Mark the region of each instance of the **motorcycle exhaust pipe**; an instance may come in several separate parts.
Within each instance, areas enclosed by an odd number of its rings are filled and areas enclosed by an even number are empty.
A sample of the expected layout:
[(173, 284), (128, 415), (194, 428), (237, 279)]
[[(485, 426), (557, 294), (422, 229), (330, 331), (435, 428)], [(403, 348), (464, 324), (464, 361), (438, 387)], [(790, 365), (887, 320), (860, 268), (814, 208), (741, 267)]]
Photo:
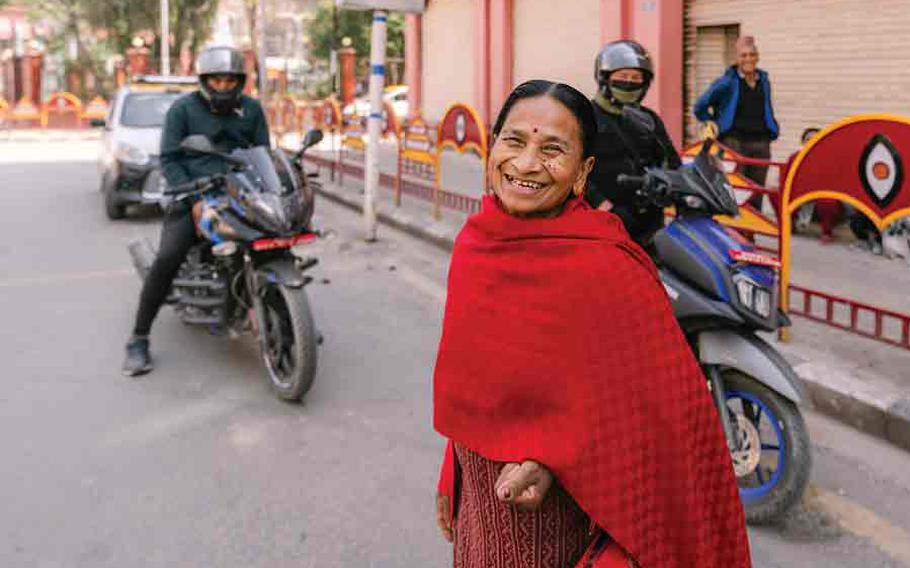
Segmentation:
[(134, 268), (141, 281), (144, 281), (155, 258), (155, 252), (151, 244), (147, 239), (143, 238), (141, 239), (135, 239), (129, 242), (127, 246)]

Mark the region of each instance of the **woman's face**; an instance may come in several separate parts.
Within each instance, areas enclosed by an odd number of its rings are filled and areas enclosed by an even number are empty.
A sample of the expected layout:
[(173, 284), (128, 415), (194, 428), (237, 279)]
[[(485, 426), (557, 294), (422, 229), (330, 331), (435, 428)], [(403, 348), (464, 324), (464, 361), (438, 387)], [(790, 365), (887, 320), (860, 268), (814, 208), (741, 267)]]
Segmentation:
[(506, 211), (513, 215), (520, 216), (556, 214), (570, 193), (581, 195), (585, 188), (587, 177), (594, 162), (594, 157), (584, 158), (580, 128), (574, 115), (562, 104), (547, 95), (519, 100), (512, 108), (492, 147), (488, 162), (488, 173), (492, 188)]

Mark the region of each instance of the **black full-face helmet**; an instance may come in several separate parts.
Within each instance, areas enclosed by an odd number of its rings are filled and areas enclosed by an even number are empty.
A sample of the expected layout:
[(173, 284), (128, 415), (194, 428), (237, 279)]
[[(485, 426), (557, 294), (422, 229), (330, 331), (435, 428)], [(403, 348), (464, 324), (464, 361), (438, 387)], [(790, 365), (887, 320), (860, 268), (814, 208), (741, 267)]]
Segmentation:
[(595, 61), (595, 77), (602, 95), (612, 102), (617, 103), (623, 103), (628, 101), (617, 101), (609, 85), (609, 78), (612, 73), (620, 69), (637, 69), (643, 72), (644, 78), (644, 83), (637, 101), (633, 102), (640, 102), (645, 96), (653, 78), (654, 72), (651, 58), (647, 51), (639, 43), (629, 40), (618, 40), (610, 43), (603, 47), (598, 54)]
[[(244, 56), (237, 50), (227, 46), (206, 48), (198, 57), (196, 63), (196, 72), (198, 76), (202, 95), (207, 100), (212, 111), (217, 114), (227, 114), (239, 107), (241, 98), (246, 81), (246, 74)], [(216, 91), (210, 88), (207, 82), (207, 78), (215, 75), (231, 75), (236, 77), (238, 81), (237, 86), (229, 91)]]

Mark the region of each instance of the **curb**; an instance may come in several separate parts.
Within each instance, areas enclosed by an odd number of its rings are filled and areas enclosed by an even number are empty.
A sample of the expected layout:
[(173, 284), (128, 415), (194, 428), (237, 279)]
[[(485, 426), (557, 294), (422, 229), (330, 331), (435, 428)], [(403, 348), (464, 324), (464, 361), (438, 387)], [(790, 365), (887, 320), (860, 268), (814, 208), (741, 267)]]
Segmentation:
[[(906, 450), (910, 450), (910, 397), (895, 395), (888, 396), (871, 391), (868, 384), (858, 380), (840, 370), (810, 362), (798, 362), (801, 358), (782, 353), (793, 365), (807, 399), (807, 406), (859, 430), (886, 441)], [(447, 252), (451, 252), (456, 232), (443, 231), (412, 218), (400, 211), (388, 213), (379, 210), (377, 216), (380, 222), (434, 245)], [(361, 200), (324, 186), (317, 186), (316, 191), (319, 195), (359, 213), (363, 211)]]
[(817, 363), (803, 363), (793, 365), (803, 388), (815, 410), (839, 420), (859, 430), (889, 442), (904, 449), (910, 450), (910, 398), (893, 393), (875, 392), (869, 385), (842, 371)]
[[(406, 233), (414, 237), (428, 242), (447, 252), (451, 252), (456, 234), (435, 228), (411, 218), (400, 210), (389, 213), (379, 210), (376, 215), (379, 221), (391, 227)], [(324, 186), (317, 186), (316, 191), (319, 195), (359, 213), (363, 213), (363, 207), (361, 202), (341, 192), (335, 191)]]

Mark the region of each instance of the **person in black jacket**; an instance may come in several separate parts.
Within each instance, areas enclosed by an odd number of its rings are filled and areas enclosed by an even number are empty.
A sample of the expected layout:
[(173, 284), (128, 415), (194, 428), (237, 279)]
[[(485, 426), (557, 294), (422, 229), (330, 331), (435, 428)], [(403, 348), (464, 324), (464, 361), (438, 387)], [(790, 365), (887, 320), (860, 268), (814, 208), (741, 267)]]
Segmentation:
[[(631, 237), (638, 243), (647, 248), (655, 232), (663, 226), (663, 208), (647, 202), (630, 190), (621, 188), (616, 181), (619, 174), (641, 175), (646, 166), (678, 168), (681, 163), (662, 121), (656, 113), (640, 104), (647, 92), (653, 77), (653, 67), (650, 56), (642, 46), (634, 41), (623, 40), (609, 43), (599, 53), (595, 62), (595, 76), (600, 90), (593, 101), (598, 127), (598, 138), (595, 150), (596, 161), (588, 180), (587, 200), (593, 207), (608, 209), (620, 217)], [(654, 133), (646, 132), (623, 115), (623, 107), (631, 105), (649, 115), (654, 124)]]
[[(227, 172), (226, 164), (217, 156), (189, 154), (180, 148), (181, 141), (191, 135), (206, 135), (220, 152), (229, 152), (238, 148), (271, 145), (265, 114), (259, 102), (242, 94), (246, 77), (243, 55), (239, 51), (226, 47), (213, 47), (202, 52), (196, 62), (200, 89), (177, 99), (167, 113), (161, 139), (161, 162), (162, 172), (169, 186), (174, 187), (203, 177)], [(148, 339), (152, 323), (169, 292), (172, 282), (191, 247), (195, 244), (197, 237), (189, 203), (185, 200), (172, 204), (166, 211), (157, 255), (143, 284), (132, 335), (127, 344), (123, 372), (127, 376), (141, 375), (152, 370)]]

